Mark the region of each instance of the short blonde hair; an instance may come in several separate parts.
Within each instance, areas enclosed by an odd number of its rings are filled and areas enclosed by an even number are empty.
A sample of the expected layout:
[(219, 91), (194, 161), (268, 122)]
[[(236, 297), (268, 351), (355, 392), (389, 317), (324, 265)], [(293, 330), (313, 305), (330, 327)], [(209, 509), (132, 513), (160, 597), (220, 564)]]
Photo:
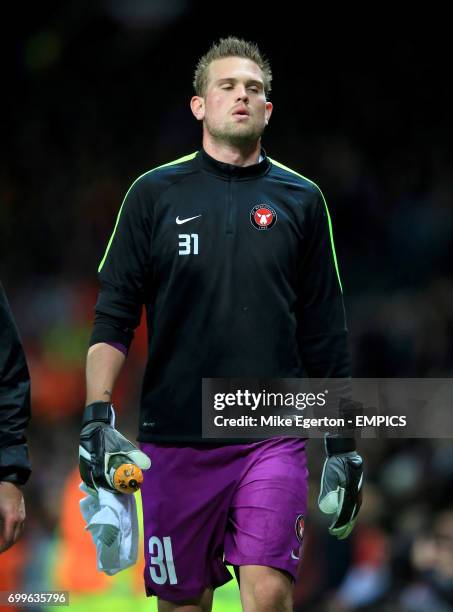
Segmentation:
[(249, 59), (258, 65), (261, 70), (263, 75), (264, 89), (266, 98), (271, 90), (272, 74), (269, 62), (261, 53), (258, 47), (255, 43), (246, 41), (232, 36), (229, 36), (213, 44), (206, 54), (201, 57), (197, 65), (194, 76), (193, 85), (197, 96), (204, 97), (207, 91), (208, 77), (208, 69), (212, 61), (228, 57), (239, 57)]

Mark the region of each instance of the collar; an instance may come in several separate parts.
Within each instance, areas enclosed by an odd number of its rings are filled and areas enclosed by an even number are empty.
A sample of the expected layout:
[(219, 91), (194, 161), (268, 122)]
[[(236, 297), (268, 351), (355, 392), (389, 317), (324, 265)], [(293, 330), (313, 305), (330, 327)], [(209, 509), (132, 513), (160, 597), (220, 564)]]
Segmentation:
[(261, 155), (263, 159), (258, 163), (243, 167), (218, 161), (206, 153), (206, 151), (202, 148), (197, 153), (196, 158), (201, 167), (208, 172), (225, 179), (247, 179), (265, 175), (270, 168), (271, 164), (266, 154), (265, 150), (261, 147)]

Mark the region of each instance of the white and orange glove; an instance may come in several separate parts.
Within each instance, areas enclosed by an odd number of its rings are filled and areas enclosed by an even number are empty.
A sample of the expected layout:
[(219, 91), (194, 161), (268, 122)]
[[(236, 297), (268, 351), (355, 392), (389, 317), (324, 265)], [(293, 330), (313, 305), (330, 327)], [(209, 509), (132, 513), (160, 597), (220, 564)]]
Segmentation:
[(113, 480), (114, 469), (112, 465), (116, 456), (124, 458), (124, 463), (130, 463), (144, 470), (150, 468), (151, 464), (150, 458), (114, 428), (115, 420), (115, 415), (113, 407), (109, 402), (95, 402), (85, 407), (82, 423), (79, 448), (79, 468), (82, 481), (91, 489), (97, 489), (101, 487), (115, 491), (119, 491)]

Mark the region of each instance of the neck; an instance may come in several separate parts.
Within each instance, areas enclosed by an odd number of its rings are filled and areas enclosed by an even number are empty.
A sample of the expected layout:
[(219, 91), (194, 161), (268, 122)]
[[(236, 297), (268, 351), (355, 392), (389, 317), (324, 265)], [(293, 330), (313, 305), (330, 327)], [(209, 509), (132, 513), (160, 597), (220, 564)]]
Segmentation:
[(258, 163), (260, 155), (261, 147), (260, 139), (249, 146), (238, 147), (226, 142), (220, 142), (213, 140), (209, 133), (203, 134), (203, 147), (207, 154), (218, 161), (229, 164), (243, 167), (252, 165)]

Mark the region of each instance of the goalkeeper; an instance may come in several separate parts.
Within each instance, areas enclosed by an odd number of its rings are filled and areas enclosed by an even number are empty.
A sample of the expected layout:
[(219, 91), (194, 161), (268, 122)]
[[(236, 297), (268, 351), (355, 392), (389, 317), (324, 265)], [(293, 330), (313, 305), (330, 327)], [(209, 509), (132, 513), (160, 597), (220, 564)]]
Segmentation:
[[(202, 149), (144, 174), (128, 190), (99, 270), (101, 286), (87, 361), (87, 401), (81, 437), (81, 474), (89, 486), (111, 486), (107, 457), (122, 451), (145, 467), (147, 457), (153, 465), (145, 474), (142, 490), (145, 543), (145, 584), (147, 594), (159, 597), (159, 611), (210, 611), (215, 588), (232, 578), (224, 563), (235, 566), (244, 610), (291, 611), (292, 591), (299, 564), (307, 506), (308, 475), (304, 439), (282, 438), (248, 441), (205, 440), (201, 435), (201, 378), (297, 378), (301, 377), (349, 379), (350, 370), (342, 292), (328, 210), (320, 189), (313, 182), (267, 156), (260, 140), (274, 108), (269, 99), (272, 71), (255, 44), (231, 37), (214, 44), (198, 63), (194, 79), (195, 94), (189, 103), (194, 117), (203, 125)], [(354, 439), (328, 436), (319, 502), (320, 509), (331, 516), (330, 532), (339, 539), (349, 536), (361, 504), (362, 460), (356, 451)], [(145, 304), (147, 314), (149, 355), (143, 381), (139, 420), (140, 452), (115, 430), (111, 402), (113, 389)]]

